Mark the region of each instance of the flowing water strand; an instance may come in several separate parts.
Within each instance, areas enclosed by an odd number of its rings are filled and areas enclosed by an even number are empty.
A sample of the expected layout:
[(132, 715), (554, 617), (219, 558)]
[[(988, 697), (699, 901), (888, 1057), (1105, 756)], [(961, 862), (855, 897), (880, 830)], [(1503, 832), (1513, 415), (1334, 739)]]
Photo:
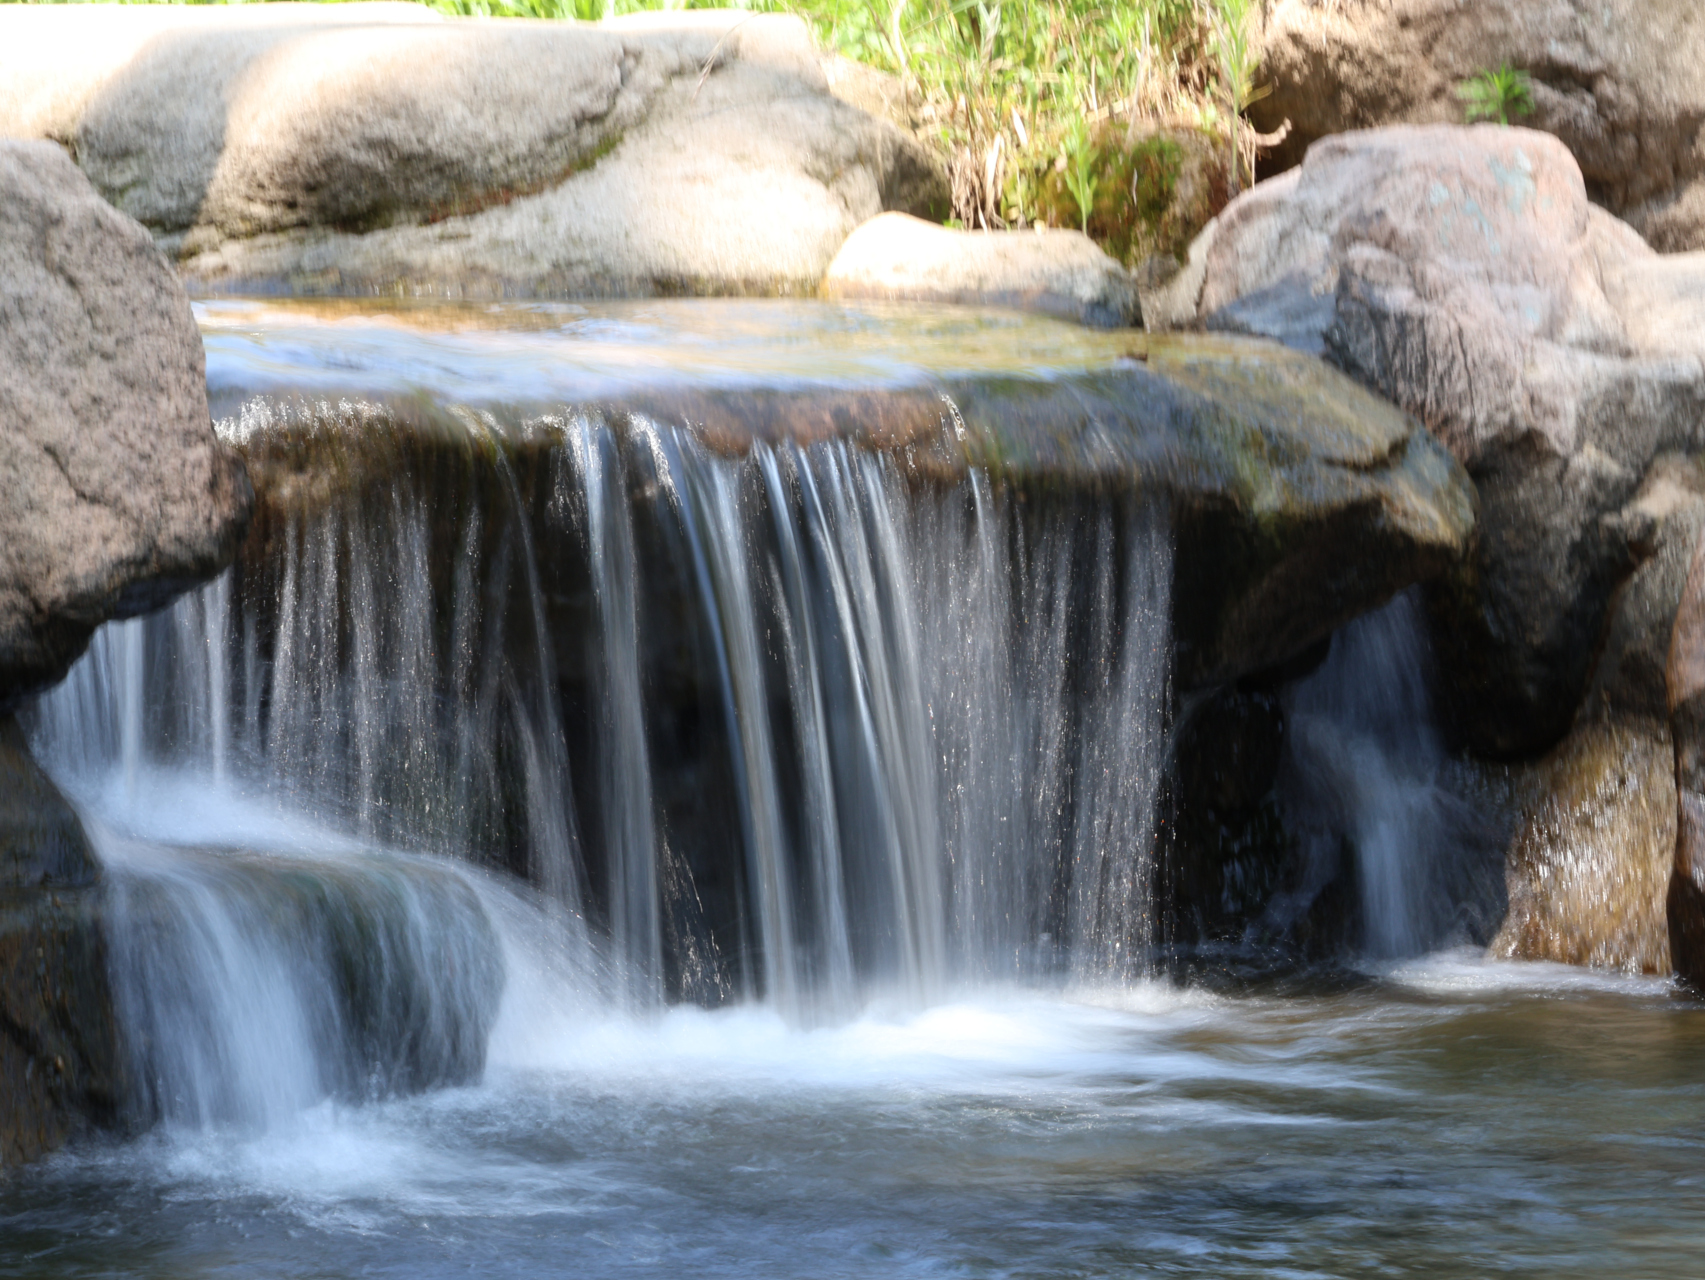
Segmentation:
[(1116, 549), (1114, 527), (1118, 512), (1103, 512), (1097, 531), (1096, 577), (1089, 677), (1093, 690), (1080, 740), (1073, 857), (1071, 939), (1074, 970), (1080, 978), (1106, 981), (1139, 974), (1153, 939), (1150, 897), (1154, 863), (1154, 813), (1164, 759), (1163, 725), (1170, 657), (1166, 626), (1170, 613), (1170, 574), (1157, 546), (1168, 534), (1152, 506), (1129, 516), (1122, 557)]
[[(627, 1004), (651, 1003), (662, 996), (663, 946), (658, 846), (645, 726), (636, 599), (634, 535), (619, 441), (599, 422), (584, 416), (571, 426), (556, 477), (559, 503), (583, 511), (599, 627), (602, 668), (596, 691), (603, 848), (609, 886), (611, 939)], [(578, 490), (572, 498), (563, 491), (571, 485)]]
[(525, 601), (531, 626), (532, 691), (525, 697), (516, 691), (512, 674), (509, 687), (516, 729), (523, 739), (523, 768), (531, 858), (530, 876), (547, 894), (578, 915), (581, 904), (581, 859), (573, 805), (571, 770), (555, 682), (557, 669), (531, 526), (513, 467), (489, 423), (494, 460), (514, 517), (512, 524), (519, 536), (521, 564), (526, 585)]
[(1339, 630), (1324, 663), (1289, 693), (1284, 796), (1291, 822), (1301, 835), (1304, 870), (1302, 889), (1275, 904), (1277, 923), (1305, 909), (1319, 889), (1338, 872), (1339, 850), (1353, 849), (1364, 933), (1362, 948), (1371, 957), (1407, 957), (1439, 944), (1453, 915), (1445, 881), (1451, 874), (1450, 858), (1477, 845), (1475, 812), (1451, 786), (1448, 756), (1432, 706), (1431, 666), (1422, 605), (1414, 590)]
[(807, 932), (807, 943), (812, 946), (810, 979), (818, 1012), (844, 1013), (855, 1005), (855, 974), (845, 893), (845, 880), (829, 733), (829, 716), (819, 644), (813, 583), (807, 573), (806, 550), (798, 526), (799, 479), (791, 457), (784, 476), (782, 458), (772, 449), (761, 449), (757, 456), (765, 487), (777, 547), (775, 596), (781, 604), (778, 619), (790, 689), (802, 792), (802, 837), (807, 853), (802, 868), (808, 879), (815, 928)]
[(785, 1009), (798, 1010), (801, 998), (790, 870), (781, 815), (769, 720), (769, 704), (750, 573), (738, 463), (710, 456), (688, 437), (672, 436), (664, 440), (663, 451), (671, 479), (668, 488), (687, 534), (702, 606), (711, 620), (725, 718), (733, 747), (747, 872), (758, 929), (756, 946), (761, 958), (764, 996)]

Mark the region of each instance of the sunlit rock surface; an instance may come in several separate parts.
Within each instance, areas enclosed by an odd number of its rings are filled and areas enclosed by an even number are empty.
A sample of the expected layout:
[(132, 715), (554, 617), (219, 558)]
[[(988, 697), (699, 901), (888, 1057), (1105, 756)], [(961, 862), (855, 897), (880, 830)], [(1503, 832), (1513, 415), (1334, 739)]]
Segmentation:
[(884, 208), (929, 212), (946, 203), (944, 180), (914, 138), (832, 95), (803, 22), (791, 17), (730, 12), (638, 15), (601, 24), (453, 21), (414, 5), (270, 5), (257, 9), (77, 6), (0, 13), (0, 132), (61, 141), (108, 200), (144, 223), (199, 287), (225, 289), (257, 284), (299, 293), (417, 293), (460, 296), (810, 293), (847, 234)]
[(7, 477), (6, 501), (0, 508), (0, 710), (61, 677), (102, 621), (154, 609), (229, 563), (247, 516), (250, 494), (240, 460), (214, 437), (207, 409), (201, 345), (184, 291), (139, 225), (106, 205), (59, 148), (39, 143), (0, 143), (0, 280), (5, 280), (5, 305), (0, 308), (0, 469)]
[(1309, 145), (1325, 135), (1379, 125), (1462, 121), (1464, 108), (1455, 91), (1461, 80), (1507, 65), (1531, 74), (1533, 113), (1510, 120), (1557, 135), (1580, 164), (1592, 200), (1631, 222), (1654, 246), (1666, 252), (1705, 248), (1705, 151), (1699, 131), (1705, 116), (1705, 12), (1692, 0), (1341, 0), (1280, 0), (1262, 9), (1262, 78), (1271, 78), (1275, 91), (1252, 105), (1251, 115), (1263, 131), (1292, 126), (1269, 162), (1278, 168), (1298, 163)]
[(1006, 307), (1034, 311), (1103, 328), (1126, 327), (1140, 320), (1135, 286), (1125, 269), (1080, 231), (979, 231), (951, 229), (902, 214), (884, 214), (862, 225), (846, 242), (830, 265), (821, 290), (826, 298), (854, 300), (908, 301)]

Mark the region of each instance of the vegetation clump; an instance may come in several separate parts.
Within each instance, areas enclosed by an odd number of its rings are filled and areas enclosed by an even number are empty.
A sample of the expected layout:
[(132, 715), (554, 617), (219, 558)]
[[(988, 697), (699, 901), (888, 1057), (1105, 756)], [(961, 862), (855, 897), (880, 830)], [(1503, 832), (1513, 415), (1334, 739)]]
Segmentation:
[(954, 220), (967, 227), (993, 229), (1037, 224), (1083, 228), (1126, 261), (1169, 237), (1155, 226), (1164, 216), (1155, 201), (1176, 190), (1187, 160), (1205, 147), (1218, 153), (1226, 178), (1210, 185), (1221, 203), (1253, 176), (1252, 134), (1239, 128), (1239, 112), (1257, 97), (1253, 0), (749, 0), (752, 6), (798, 13), (813, 25), (826, 47), (899, 76), (914, 110), (915, 128), (938, 147), (951, 177)]
[(1513, 68), (1507, 63), (1496, 70), (1483, 70), (1457, 85), (1456, 96), (1464, 104), (1467, 123), (1495, 120), (1506, 127), (1512, 115), (1519, 117), (1531, 114), (1534, 109), (1531, 77), (1528, 72)]

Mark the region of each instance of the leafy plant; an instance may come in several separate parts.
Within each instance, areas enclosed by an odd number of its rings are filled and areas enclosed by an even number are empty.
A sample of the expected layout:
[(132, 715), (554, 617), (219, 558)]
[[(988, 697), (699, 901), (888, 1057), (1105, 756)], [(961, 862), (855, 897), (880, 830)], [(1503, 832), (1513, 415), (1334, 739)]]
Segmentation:
[(1061, 158), (1064, 162), (1064, 180), (1080, 212), (1081, 229), (1086, 236), (1089, 231), (1089, 220), (1094, 207), (1095, 194), (1098, 181), (1095, 171), (1096, 158), (1087, 127), (1081, 120), (1075, 122), (1068, 136), (1064, 153)]
[(1234, 193), (1242, 186), (1243, 169), (1252, 184), (1254, 180), (1255, 149), (1253, 135), (1245, 132), (1241, 113), (1272, 91), (1270, 86), (1257, 86), (1255, 78), (1261, 54), (1251, 31), (1254, 14), (1253, 0), (1214, 0), (1211, 47), (1219, 65), (1221, 90), (1227, 111), (1227, 127), (1231, 135), (1230, 187)]
[(1456, 86), (1456, 95), (1464, 105), (1466, 118), (1469, 123), (1481, 120), (1497, 120), (1499, 124), (1508, 126), (1511, 115), (1525, 116), (1533, 112), (1532, 81), (1528, 72), (1514, 68), (1506, 63), (1496, 70), (1483, 70)]

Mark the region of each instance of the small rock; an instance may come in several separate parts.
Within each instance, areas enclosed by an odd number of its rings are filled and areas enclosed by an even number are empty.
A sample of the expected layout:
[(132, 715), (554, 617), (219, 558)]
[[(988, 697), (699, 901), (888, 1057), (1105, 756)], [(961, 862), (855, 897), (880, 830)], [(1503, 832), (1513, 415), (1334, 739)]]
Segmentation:
[(1124, 269), (1079, 231), (966, 231), (944, 228), (898, 212), (872, 218), (851, 235), (830, 265), (821, 290), (828, 298), (930, 302), (1003, 307), (1038, 312), (1102, 328), (1128, 327), (1139, 319), (1135, 286)]

